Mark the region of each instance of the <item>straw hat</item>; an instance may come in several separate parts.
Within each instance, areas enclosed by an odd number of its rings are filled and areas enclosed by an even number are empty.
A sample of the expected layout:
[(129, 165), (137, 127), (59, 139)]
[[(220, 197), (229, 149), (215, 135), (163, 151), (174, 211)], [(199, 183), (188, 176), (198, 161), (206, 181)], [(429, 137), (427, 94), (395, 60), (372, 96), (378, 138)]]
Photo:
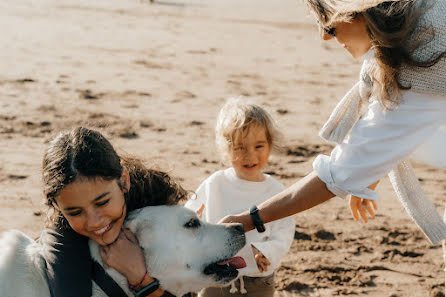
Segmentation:
[(338, 7), (338, 12), (342, 14), (343, 13), (348, 13), (359, 12), (364, 11), (370, 8), (377, 6), (382, 3), (387, 2), (397, 2), (401, 0), (338, 0), (335, 2), (340, 2), (340, 4)]
[[(315, 14), (321, 24), (326, 27), (330, 27), (333, 23), (347, 21), (347, 22), (351, 20), (351, 16), (355, 13), (362, 12), (370, 8), (375, 7), (385, 2), (398, 2), (401, 0), (324, 0), (320, 1), (314, 1), (314, 3), (318, 3), (315, 7), (323, 7), (323, 11), (325, 12), (325, 17), (321, 17), (321, 15)], [(316, 11), (312, 10), (315, 12), (320, 8), (316, 8)], [(408, 0), (411, 1), (417, 1), (415, 0)]]

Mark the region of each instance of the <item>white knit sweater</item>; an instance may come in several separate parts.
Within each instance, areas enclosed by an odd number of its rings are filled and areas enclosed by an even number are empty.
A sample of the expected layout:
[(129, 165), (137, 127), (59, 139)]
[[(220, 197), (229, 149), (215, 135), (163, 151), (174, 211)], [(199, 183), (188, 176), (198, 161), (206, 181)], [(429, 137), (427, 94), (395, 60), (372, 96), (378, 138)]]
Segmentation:
[[(408, 161), (404, 161), (388, 174), (398, 198), (410, 216), (425, 234), (431, 242), (435, 244), (446, 237), (446, 226), (432, 203), (425, 195)], [(371, 80), (368, 72), (374, 60), (374, 54), (372, 50), (366, 56), (360, 74), (360, 80), (344, 97), (338, 104), (320, 132), (320, 136), (325, 139), (337, 143), (342, 143), (360, 117), (361, 105), (373, 97)], [(446, 51), (446, 0), (418, 0), (417, 6), (419, 10), (430, 7), (420, 18), (416, 28), (407, 43), (409, 49), (422, 40), (422, 44), (413, 54), (414, 59), (421, 61), (429, 60), (436, 55)], [(446, 57), (430, 68), (412, 67), (405, 65), (401, 68), (400, 81), (403, 85), (411, 85), (411, 91), (422, 93), (434, 94), (442, 96), (446, 96)], [(428, 44), (425, 40), (431, 40)], [(434, 38), (432, 39), (432, 31)]]

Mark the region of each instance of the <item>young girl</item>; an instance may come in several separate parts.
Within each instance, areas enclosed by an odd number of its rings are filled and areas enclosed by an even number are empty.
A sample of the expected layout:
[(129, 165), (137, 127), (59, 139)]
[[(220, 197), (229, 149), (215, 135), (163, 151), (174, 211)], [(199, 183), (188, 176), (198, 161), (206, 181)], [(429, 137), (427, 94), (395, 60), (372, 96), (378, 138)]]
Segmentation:
[[(367, 219), (366, 210), (373, 216), (372, 200), (379, 198), (373, 190), (378, 180), (388, 173), (399, 199), (411, 217), (433, 244), (446, 238), (446, 227), (431, 201), (425, 195), (406, 158), (413, 157), (437, 167), (446, 169), (446, 158), (444, 152), (446, 139), (446, 0), (405, 0), (393, 1), (371, 0), (304, 0), (318, 21), (324, 40), (336, 39), (354, 58), (366, 55), (358, 82), (336, 107), (320, 134), (324, 138), (338, 144), (329, 156), (318, 156), (313, 164), (314, 172), (281, 193), (259, 206), (259, 213), (263, 222), (268, 222), (300, 212), (324, 202), (336, 195), (342, 197), (352, 195), (350, 207), (355, 217)], [(242, 222), (249, 231), (255, 225), (246, 211), (242, 214), (225, 218), (222, 222)], [(362, 102), (368, 102), (368, 110), (361, 118), (359, 112)]]
[[(167, 173), (145, 167), (138, 159), (127, 157), (120, 157), (106, 138), (98, 132), (80, 127), (60, 134), (52, 140), (43, 157), (43, 173), (44, 191), (50, 211), (49, 225), (40, 238), (40, 242), (43, 246), (47, 265), (47, 277), (52, 297), (89, 297), (92, 293), (92, 278), (98, 274), (89, 253), (88, 239), (94, 240), (102, 246), (101, 257), (105, 263), (127, 277), (128, 282), (137, 292), (155, 281), (148, 275), (141, 250), (134, 235), (128, 230), (122, 228), (124, 219), (129, 211), (146, 206), (175, 204), (187, 198), (188, 193), (172, 180)], [(147, 296), (155, 297), (163, 295), (163, 291), (159, 289)]]
[[(200, 185), (194, 197), (186, 203), (186, 207), (196, 211), (205, 221), (216, 223), (223, 217), (231, 213), (238, 212), (261, 202), (284, 189), (282, 185), (272, 177), (262, 172), (267, 164), (271, 150), (277, 146), (278, 134), (272, 120), (266, 111), (257, 105), (245, 103), (240, 99), (232, 99), (227, 102), (220, 111), (216, 127), (216, 138), (217, 146), (223, 155), (224, 159), (230, 161), (232, 167), (215, 172)], [(200, 296), (207, 297), (230, 296), (267, 296), (274, 296), (274, 270), (279, 267), (281, 258), (287, 253), (293, 240), (295, 225), (291, 217), (266, 225), (265, 233), (250, 232), (246, 233), (247, 245), (237, 254), (244, 258), (247, 265), (244, 269), (239, 270), (240, 294), (232, 294), (238, 291), (233, 282), (232, 288), (208, 288), (201, 291)]]

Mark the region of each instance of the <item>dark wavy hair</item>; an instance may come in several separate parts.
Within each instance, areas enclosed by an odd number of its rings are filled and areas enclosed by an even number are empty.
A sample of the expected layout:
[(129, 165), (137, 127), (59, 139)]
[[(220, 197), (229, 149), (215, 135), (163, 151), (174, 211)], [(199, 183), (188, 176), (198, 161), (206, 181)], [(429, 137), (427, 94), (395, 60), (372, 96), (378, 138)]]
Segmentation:
[(123, 189), (120, 180), (124, 167), (128, 170), (130, 178), (130, 188), (128, 192), (124, 190), (124, 195), (128, 212), (145, 206), (166, 205), (174, 205), (186, 200), (190, 194), (167, 173), (155, 168), (148, 168), (140, 159), (128, 156), (120, 157), (111, 144), (100, 132), (82, 127), (78, 127), (68, 131), (62, 132), (52, 140), (43, 157), (43, 177), (44, 193), (49, 210), (47, 224), (63, 228), (69, 228), (68, 222), (59, 210), (55, 199), (63, 188), (80, 178), (93, 179), (100, 178), (104, 180), (117, 180), (119, 186)]

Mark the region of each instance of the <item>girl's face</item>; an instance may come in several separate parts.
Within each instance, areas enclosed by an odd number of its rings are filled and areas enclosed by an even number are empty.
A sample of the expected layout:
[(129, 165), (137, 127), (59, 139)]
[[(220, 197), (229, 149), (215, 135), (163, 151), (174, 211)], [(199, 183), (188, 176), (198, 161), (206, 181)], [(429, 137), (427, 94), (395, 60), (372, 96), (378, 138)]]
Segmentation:
[(267, 163), (271, 151), (271, 147), (267, 139), (265, 127), (257, 125), (252, 125), (245, 131), (239, 133), (235, 139), (234, 146), (230, 149), (229, 154), (231, 162), (237, 176), (241, 179), (257, 182), (265, 180), (265, 178), (262, 172)]
[[(117, 238), (120, 232), (126, 213), (126, 205), (123, 192), (118, 184), (117, 180), (108, 181), (100, 178), (92, 179), (81, 178), (64, 187), (59, 193), (56, 201), (59, 208), (73, 230), (80, 234), (92, 239), (101, 245), (107, 245), (113, 243)], [(129, 178), (128, 171), (124, 169), (121, 179), (121, 183), (124, 189), (129, 189)]]
[(331, 32), (336, 36), (333, 36), (327, 33), (328, 30), (325, 30), (323, 37), (324, 40), (330, 40), (334, 38), (336, 39), (338, 43), (342, 45), (355, 59), (360, 57), (367, 53), (372, 45), (370, 37), (367, 31), (367, 27), (364, 19), (360, 15), (350, 22), (346, 22), (338, 23)]

